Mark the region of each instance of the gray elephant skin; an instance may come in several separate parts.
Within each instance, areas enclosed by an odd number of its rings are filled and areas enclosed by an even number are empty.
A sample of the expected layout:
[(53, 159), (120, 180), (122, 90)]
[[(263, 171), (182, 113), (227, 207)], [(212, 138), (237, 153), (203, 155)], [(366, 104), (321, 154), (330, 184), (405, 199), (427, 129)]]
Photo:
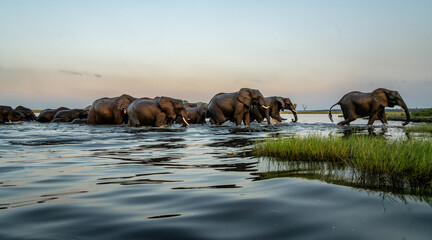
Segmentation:
[(101, 124), (109, 124), (113, 125), (118, 124), (127, 123), (128, 118), (127, 111), (128, 108), (131, 103), (137, 99), (127, 94), (122, 95), (117, 97), (110, 98), (106, 98), (108, 97), (98, 99), (94, 101), (89, 111), (88, 118), (88, 124), (94, 125)]
[(130, 104), (127, 111), (129, 120), (128, 121), (128, 126), (151, 126), (158, 127), (166, 125), (171, 126), (173, 122), (177, 117), (181, 118), (186, 125), (188, 125), (186, 111), (184, 104), (182, 100), (163, 96), (161, 97), (157, 97), (154, 99), (146, 99), (142, 98), (136, 100)]
[(16, 110), (9, 106), (0, 106), (0, 123), (10, 122), (14, 121), (13, 122), (19, 121), (24, 118), (24, 115), (21, 113), (16, 111)]
[[(198, 106), (196, 107), (186, 107), (187, 122), (190, 124), (204, 124), (206, 121), (207, 106)], [(182, 118), (180, 117), (179, 116), (176, 120), (176, 123), (180, 124), (184, 122)]]
[(40, 122), (51, 122), (56, 114), (58, 112), (62, 110), (69, 110), (69, 108), (64, 107), (60, 107), (56, 109), (46, 109), (41, 112), (37, 118), (37, 121)]
[(260, 91), (256, 89), (242, 88), (238, 92), (228, 93), (220, 93), (214, 96), (211, 100), (209, 104), (207, 113), (209, 118), (212, 125), (220, 125), (227, 121), (233, 121), (237, 126), (242, 124), (242, 120), (246, 126), (250, 124), (250, 116), (249, 111), (252, 107), (257, 106), (261, 106), (264, 108), (268, 108), (264, 98)]
[(87, 118), (89, 112), (83, 109), (70, 109), (68, 110), (62, 110), (57, 112), (52, 121), (53, 122), (71, 122), (75, 119), (82, 119)]
[(256, 120), (259, 124), (265, 119), (267, 119), (268, 124), (271, 124), (270, 117), (280, 122), (287, 119), (285, 119), (280, 116), (280, 111), (286, 109), (291, 111), (294, 117), (293, 122), (297, 122), (298, 119), (297, 114), (295, 107), (289, 98), (285, 98), (278, 96), (265, 97), (266, 105), (270, 107), (267, 109), (260, 106), (255, 106), (250, 110), (251, 120), (252, 121)]
[(379, 88), (370, 93), (366, 93), (355, 91), (346, 94), (335, 104), (329, 109), (329, 119), (333, 122), (331, 111), (334, 106), (340, 105), (344, 116), (344, 121), (339, 122), (338, 125), (349, 125), (353, 121), (360, 117), (369, 117), (367, 125), (372, 125), (377, 118), (385, 125), (387, 124), (387, 120), (385, 112), (385, 107), (393, 107), (398, 104), (405, 112), (406, 116), (406, 120), (402, 125), (407, 125), (410, 120), (410, 114), (407, 106), (398, 92), (383, 88)]
[(15, 111), (22, 114), (23, 116), (22, 121), (36, 121), (37, 119), (37, 118), (33, 111), (30, 109), (23, 106), (19, 106), (15, 108)]

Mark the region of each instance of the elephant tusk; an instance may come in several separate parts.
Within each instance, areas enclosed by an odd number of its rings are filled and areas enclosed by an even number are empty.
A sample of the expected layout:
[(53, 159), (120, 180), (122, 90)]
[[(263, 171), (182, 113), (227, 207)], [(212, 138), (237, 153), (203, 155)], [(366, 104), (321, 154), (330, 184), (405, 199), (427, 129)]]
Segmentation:
[(183, 116), (182, 118), (183, 120), (186, 125), (189, 125), (185, 118)]
[(268, 109), (269, 107), (270, 106), (266, 106), (262, 105), (263, 108)]

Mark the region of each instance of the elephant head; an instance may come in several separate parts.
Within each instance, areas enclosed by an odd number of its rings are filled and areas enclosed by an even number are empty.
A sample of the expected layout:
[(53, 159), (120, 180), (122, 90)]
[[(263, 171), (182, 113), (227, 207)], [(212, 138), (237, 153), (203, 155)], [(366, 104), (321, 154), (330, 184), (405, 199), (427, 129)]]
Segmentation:
[(123, 120), (123, 123), (127, 123), (128, 119), (127, 110), (128, 107), (136, 98), (126, 94), (122, 94), (121, 96), (117, 97), (117, 99), (115, 101), (115, 108), (120, 111), (121, 116)]
[(376, 103), (383, 107), (395, 107), (393, 106), (398, 105), (402, 108), (406, 115), (406, 120), (403, 124), (403, 125), (407, 125), (409, 123), (410, 119), (410, 114), (407, 106), (402, 98), (398, 92), (399, 91), (394, 91), (382, 88), (378, 88), (372, 92), (372, 100)]
[(9, 106), (0, 106), (0, 123), (3, 123), (7, 121), (10, 122), (15, 121), (19, 121), (26, 117), (21, 113), (20, 112), (13, 109)]
[(136, 99), (130, 95), (124, 94), (120, 96), (115, 100), (115, 104), (116, 108), (122, 112), (122, 114), (127, 114), (127, 109), (131, 102), (132, 102)]
[(157, 104), (160, 109), (167, 114), (168, 122), (169, 122), (177, 118), (178, 116), (182, 118), (183, 122), (187, 125), (189, 125), (186, 119), (187, 117), (186, 110), (183, 101), (179, 99), (175, 99), (168, 97), (161, 96), (157, 101)]
[(237, 95), (237, 100), (244, 104), (248, 109), (252, 108), (255, 104), (255, 106), (260, 106), (268, 110), (269, 106), (267, 106), (266, 102), (263, 96), (259, 90), (246, 88), (241, 88)]
[(293, 113), (294, 119), (292, 119), (293, 122), (297, 122), (298, 118), (297, 117), (297, 110), (296, 112), (295, 107), (289, 98), (285, 98), (280, 97), (276, 98), (276, 100), (278, 103), (281, 111), (282, 110), (287, 109), (291, 111)]
[(36, 116), (31, 109), (21, 106), (19, 106), (15, 108), (15, 111), (20, 113), (25, 117), (21, 120), (35, 121), (37, 118)]

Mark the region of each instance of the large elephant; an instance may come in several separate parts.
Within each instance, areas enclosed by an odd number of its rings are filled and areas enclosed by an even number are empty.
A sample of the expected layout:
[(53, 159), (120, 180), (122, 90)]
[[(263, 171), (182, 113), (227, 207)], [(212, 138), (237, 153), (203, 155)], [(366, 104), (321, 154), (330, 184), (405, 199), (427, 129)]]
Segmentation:
[(88, 124), (96, 125), (97, 124), (118, 124), (127, 123), (127, 110), (129, 106), (132, 102), (137, 99), (127, 94), (122, 95), (117, 97), (109, 98), (101, 98), (94, 101), (89, 111), (88, 118)]
[(64, 107), (60, 107), (56, 109), (46, 109), (41, 112), (37, 118), (37, 121), (40, 122), (51, 122), (56, 114), (58, 112), (62, 110), (68, 110), (69, 108)]
[(14, 121), (13, 122), (19, 121), (24, 118), (24, 115), (21, 113), (16, 111), (16, 110), (9, 106), (0, 106), (0, 123), (10, 122)]
[(257, 122), (261, 123), (265, 117), (269, 125), (271, 122), (270, 117), (278, 121), (278, 122), (282, 122), (282, 120), (287, 120), (280, 116), (280, 111), (286, 109), (290, 110), (293, 113), (294, 119), (291, 120), (296, 123), (298, 119), (297, 114), (295, 107), (289, 98), (285, 98), (278, 96), (274, 96), (265, 98), (266, 104), (270, 108), (266, 109), (261, 106), (254, 106), (250, 111), (251, 121), (257, 120)]
[(366, 93), (355, 91), (346, 94), (335, 104), (329, 109), (329, 119), (333, 122), (331, 110), (335, 105), (340, 105), (344, 116), (344, 121), (339, 122), (338, 125), (349, 125), (351, 122), (360, 117), (369, 117), (368, 124), (366, 125), (372, 125), (377, 118), (385, 125), (387, 122), (385, 111), (385, 107), (393, 107), (398, 104), (405, 112), (406, 116), (406, 120), (402, 125), (407, 125), (410, 120), (410, 113), (404, 101), (398, 92), (382, 88), (379, 88), (370, 93)]
[(238, 92), (228, 93), (220, 93), (214, 96), (211, 100), (209, 104), (207, 113), (209, 118), (212, 125), (220, 125), (229, 120), (235, 122), (236, 125), (241, 125), (242, 120), (246, 126), (250, 124), (250, 116), (249, 111), (252, 107), (257, 106), (261, 106), (264, 108), (270, 108), (266, 104), (265, 100), (263, 96), (259, 90), (255, 89), (245, 88), (241, 88)]
[(87, 118), (88, 114), (88, 111), (81, 109), (71, 109), (67, 110), (62, 110), (57, 112), (52, 121), (53, 122), (71, 122), (75, 119), (80, 119)]
[(21, 113), (23, 116), (24, 117), (20, 120), (27, 121), (35, 121), (37, 118), (33, 111), (31, 109), (21, 106), (19, 106), (15, 108), (15, 111)]
[(154, 99), (138, 99), (131, 103), (128, 108), (127, 112), (129, 117), (128, 124), (130, 126), (153, 126), (158, 127), (166, 125), (171, 126), (173, 121), (179, 116), (187, 126), (188, 125), (186, 111), (183, 101), (179, 99), (175, 99), (168, 97), (161, 96), (163, 97), (157, 97)]
[[(198, 106), (196, 107), (186, 107), (186, 112), (187, 118), (186, 118), (189, 124), (204, 124), (206, 121), (206, 117), (207, 107), (205, 106)], [(179, 124), (183, 123), (183, 119), (180, 117), (179, 116), (176, 120), (176, 123), (180, 123)]]

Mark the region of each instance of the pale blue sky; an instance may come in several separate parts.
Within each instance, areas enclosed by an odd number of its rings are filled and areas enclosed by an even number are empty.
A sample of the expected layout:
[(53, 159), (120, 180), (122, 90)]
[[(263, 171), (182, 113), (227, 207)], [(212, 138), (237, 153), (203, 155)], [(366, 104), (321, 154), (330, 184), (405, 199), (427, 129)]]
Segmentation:
[(83, 107), (90, 104), (97, 98), (128, 93), (136, 97), (165, 95), (192, 101), (209, 101), (217, 92), (233, 92), (242, 87), (258, 88), (266, 96), (278, 95), (288, 97), (300, 106), (304, 104), (310, 109), (328, 108), (347, 92), (355, 90), (369, 92), (380, 86), (399, 91), (409, 107), (432, 107), (432, 1), (259, 1), (32, 1), (0, 1), (0, 105), (23, 105), (33, 108), (40, 108), (64, 106)]

